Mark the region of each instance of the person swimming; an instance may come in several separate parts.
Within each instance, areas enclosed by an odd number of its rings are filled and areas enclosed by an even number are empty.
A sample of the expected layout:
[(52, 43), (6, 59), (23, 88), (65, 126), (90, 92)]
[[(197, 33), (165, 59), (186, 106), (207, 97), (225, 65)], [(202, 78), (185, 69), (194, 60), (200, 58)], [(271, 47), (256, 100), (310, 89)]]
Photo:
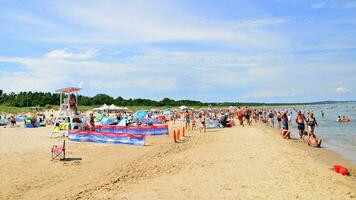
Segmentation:
[(342, 121), (340, 116), (338, 116), (336, 120), (336, 122), (341, 122)]

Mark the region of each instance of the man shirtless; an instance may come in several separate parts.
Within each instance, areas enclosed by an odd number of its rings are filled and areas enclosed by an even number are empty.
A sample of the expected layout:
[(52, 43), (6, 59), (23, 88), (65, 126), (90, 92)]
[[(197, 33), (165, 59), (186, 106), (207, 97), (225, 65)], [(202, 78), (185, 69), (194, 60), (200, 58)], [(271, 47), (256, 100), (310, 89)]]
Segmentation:
[(251, 116), (251, 111), (246, 105), (245, 109), (245, 113), (243, 114), (245, 114), (245, 118), (247, 122), (248, 125), (251, 125), (251, 118), (250, 120)]
[(299, 132), (300, 139), (304, 141), (304, 140), (305, 124), (306, 120), (305, 116), (300, 112), (302, 111), (298, 111), (296, 116), (296, 120), (294, 121), (296, 121)]

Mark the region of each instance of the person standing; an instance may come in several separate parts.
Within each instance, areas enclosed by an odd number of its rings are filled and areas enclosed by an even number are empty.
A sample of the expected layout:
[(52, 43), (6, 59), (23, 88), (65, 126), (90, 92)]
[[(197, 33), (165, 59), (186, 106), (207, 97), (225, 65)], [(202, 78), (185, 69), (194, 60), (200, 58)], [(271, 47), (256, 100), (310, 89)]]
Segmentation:
[(190, 114), (188, 110), (186, 110), (184, 114), (184, 117), (185, 129), (188, 130), (190, 129)]
[(237, 112), (237, 118), (241, 126), (244, 126), (243, 119), (243, 114), (241, 109), (239, 108), (241, 107), (238, 107)]
[(274, 128), (274, 115), (272, 111), (270, 111), (268, 115), (268, 119), (270, 126)]
[(318, 125), (313, 113), (314, 112), (310, 112), (307, 118), (308, 132), (308, 137), (309, 135), (308, 139), (311, 135), (314, 135), (315, 127), (318, 127)]
[(277, 117), (278, 129), (281, 129), (281, 113), (279, 112), (277, 112), (277, 116), (275, 117)]
[(297, 112), (296, 120), (295, 120), (297, 124), (297, 129), (298, 127), (300, 139), (304, 141), (305, 124), (306, 120), (304, 114), (300, 113), (302, 112), (300, 111)]

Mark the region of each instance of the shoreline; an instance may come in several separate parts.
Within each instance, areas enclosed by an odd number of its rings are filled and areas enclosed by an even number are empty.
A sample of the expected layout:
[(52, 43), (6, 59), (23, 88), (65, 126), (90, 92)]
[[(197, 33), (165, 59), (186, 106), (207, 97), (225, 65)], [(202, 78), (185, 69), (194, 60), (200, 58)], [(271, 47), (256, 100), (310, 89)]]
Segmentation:
[[(309, 153), (311, 157), (315, 159), (315, 161), (328, 166), (331, 170), (334, 167), (332, 166), (337, 164), (345, 166), (349, 171), (350, 175), (350, 177), (354, 177), (356, 182), (356, 164), (349, 160), (345, 158), (339, 153), (325, 147), (317, 148), (309, 146), (305, 143), (302, 142), (295, 138), (291, 138), (293, 139), (288, 140), (291, 146)], [(261, 124), (257, 124), (263, 129), (264, 128), (272, 130), (279, 139), (284, 140), (286, 139), (281, 138), (279, 134), (280, 134), (278, 129), (267, 126)], [(297, 134), (293, 132), (292, 132), (292, 136)]]

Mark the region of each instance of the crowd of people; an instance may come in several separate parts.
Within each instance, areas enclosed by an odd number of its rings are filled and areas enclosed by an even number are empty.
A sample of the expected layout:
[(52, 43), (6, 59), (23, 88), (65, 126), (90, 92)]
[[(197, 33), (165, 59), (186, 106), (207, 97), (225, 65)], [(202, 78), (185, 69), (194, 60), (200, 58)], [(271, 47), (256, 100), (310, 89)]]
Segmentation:
[[(38, 113), (23, 113), (18, 115), (12, 114), (5, 115), (1, 116), (0, 114), (0, 126), (2, 126), (6, 128), (13, 128), (20, 127), (21, 124), (24, 124), (26, 128), (26, 124), (30, 124), (37, 127), (41, 126), (52, 125), (53, 123), (53, 115), (48, 115), (47, 117), (44, 113), (40, 112)], [(21, 122), (20, 124), (18, 123)]]
[[(287, 139), (291, 139), (292, 135), (290, 129), (290, 125), (292, 122), (292, 111), (280, 111), (272, 109), (254, 109), (252, 110), (247, 107), (242, 108), (238, 107), (235, 111), (236, 118), (239, 122), (239, 126), (251, 125), (252, 122), (264, 124), (271, 127), (275, 127), (280, 129), (280, 134), (282, 138)], [(299, 133), (299, 139), (304, 142), (311, 146), (316, 147), (321, 147), (322, 139), (317, 137), (315, 133), (315, 128), (317, 128), (318, 124), (313, 112), (308, 112), (306, 117), (301, 111), (297, 111), (295, 118), (295, 122), (297, 126)], [(275, 122), (277, 121), (277, 127)], [(324, 113), (321, 114), (324, 116)]]

